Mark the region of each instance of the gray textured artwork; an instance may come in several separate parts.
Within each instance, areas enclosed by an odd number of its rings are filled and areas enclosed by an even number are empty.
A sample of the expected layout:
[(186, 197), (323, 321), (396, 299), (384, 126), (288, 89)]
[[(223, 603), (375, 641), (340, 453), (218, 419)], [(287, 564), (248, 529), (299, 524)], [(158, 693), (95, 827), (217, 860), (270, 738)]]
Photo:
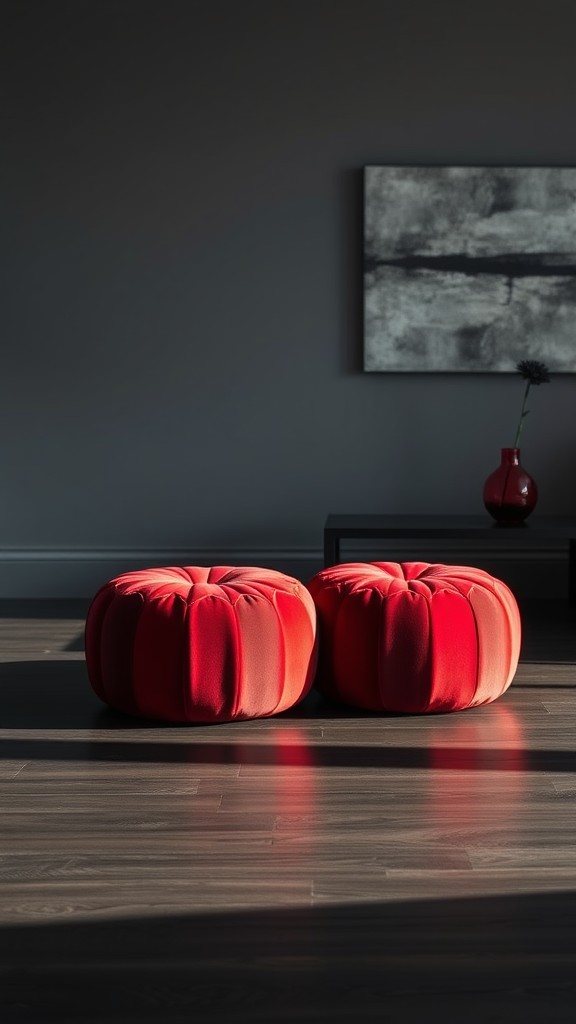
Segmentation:
[(576, 372), (576, 168), (420, 167), (366, 167), (365, 171), (364, 312), (364, 367), (366, 371), (453, 372), (513, 372), (519, 359), (540, 359), (554, 372)]

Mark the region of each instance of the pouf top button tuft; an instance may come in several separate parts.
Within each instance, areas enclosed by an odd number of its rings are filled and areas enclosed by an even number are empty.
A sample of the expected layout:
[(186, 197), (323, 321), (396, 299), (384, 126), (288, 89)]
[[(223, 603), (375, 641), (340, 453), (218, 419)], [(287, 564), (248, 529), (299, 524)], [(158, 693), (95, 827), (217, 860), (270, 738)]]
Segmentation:
[(460, 710), (493, 701), (508, 688), (516, 671), (520, 651), (521, 625), (517, 603), (508, 586), (485, 571), (473, 567), (413, 562), (342, 563), (319, 572), (308, 584), (317, 609), (320, 647), (317, 687), (326, 695), (356, 707), (378, 711), (422, 713)]
[(176, 722), (218, 722), (268, 716), (288, 709), (304, 697), (311, 687), (316, 663), (316, 613), (309, 591), (296, 579), (269, 568), (221, 566), (210, 567), (178, 566), (139, 570), (116, 577), (101, 588), (90, 605), (85, 630), (86, 663), (91, 684), (98, 696), (112, 707), (125, 713)]
[(179, 597), (187, 601), (195, 601), (205, 596), (220, 597), (232, 603), (244, 596), (269, 596), (270, 589), (288, 593), (296, 593), (304, 588), (298, 581), (273, 570), (265, 570), (254, 567), (232, 567), (228, 566), (200, 567), (195, 566), (179, 567), (173, 566), (126, 573), (106, 585), (114, 587), (118, 593), (127, 594), (145, 592), (150, 599), (168, 596)]

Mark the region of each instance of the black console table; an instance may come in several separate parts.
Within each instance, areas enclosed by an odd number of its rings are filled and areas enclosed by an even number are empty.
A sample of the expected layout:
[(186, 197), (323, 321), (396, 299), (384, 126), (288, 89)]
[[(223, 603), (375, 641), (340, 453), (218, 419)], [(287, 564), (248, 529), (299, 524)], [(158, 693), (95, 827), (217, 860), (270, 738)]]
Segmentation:
[(414, 539), (475, 540), (510, 548), (524, 547), (528, 549), (543, 543), (565, 543), (568, 552), (569, 596), (571, 603), (576, 603), (576, 517), (561, 517), (533, 516), (522, 526), (499, 526), (487, 516), (461, 515), (392, 515), (332, 514), (327, 517), (324, 529), (324, 563), (326, 567), (340, 563), (340, 542), (344, 539), (399, 539), (407, 541)]

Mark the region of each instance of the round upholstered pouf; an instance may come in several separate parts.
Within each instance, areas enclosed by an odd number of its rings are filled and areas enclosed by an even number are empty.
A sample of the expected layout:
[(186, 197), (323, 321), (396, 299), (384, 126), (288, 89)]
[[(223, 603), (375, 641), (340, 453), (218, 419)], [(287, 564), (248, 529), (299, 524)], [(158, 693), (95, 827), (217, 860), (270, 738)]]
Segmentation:
[(176, 722), (219, 722), (274, 715), (293, 706), (308, 692), (314, 677), (316, 620), (314, 605), (308, 590), (296, 579), (266, 568), (217, 566), (158, 568), (126, 573), (102, 586), (89, 607), (85, 635), (86, 664), (93, 689), (104, 702), (125, 713)]
[(317, 609), (320, 647), (317, 687), (326, 695), (356, 707), (380, 711), (420, 713), (460, 710), (493, 701), (507, 689), (516, 671), (519, 656), (521, 629), (517, 602), (507, 586), (481, 569), (418, 562), (406, 563), (375, 562), (342, 564), (321, 571), (308, 584)]

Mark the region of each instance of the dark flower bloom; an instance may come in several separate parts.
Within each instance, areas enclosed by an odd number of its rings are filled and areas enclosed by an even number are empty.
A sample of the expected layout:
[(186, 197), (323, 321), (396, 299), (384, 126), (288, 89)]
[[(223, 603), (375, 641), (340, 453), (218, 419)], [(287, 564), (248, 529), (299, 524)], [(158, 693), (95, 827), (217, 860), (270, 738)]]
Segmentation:
[(536, 360), (523, 360), (518, 363), (516, 368), (526, 382), (526, 386), (524, 394), (520, 417), (517, 428), (514, 448), (518, 447), (524, 420), (530, 410), (525, 408), (531, 386), (550, 382), (550, 376), (548, 368), (543, 362)]
[(550, 374), (548, 369), (543, 362), (536, 360), (522, 360), (517, 365), (516, 369), (521, 374), (523, 379), (527, 380), (532, 385), (538, 385), (550, 382)]

